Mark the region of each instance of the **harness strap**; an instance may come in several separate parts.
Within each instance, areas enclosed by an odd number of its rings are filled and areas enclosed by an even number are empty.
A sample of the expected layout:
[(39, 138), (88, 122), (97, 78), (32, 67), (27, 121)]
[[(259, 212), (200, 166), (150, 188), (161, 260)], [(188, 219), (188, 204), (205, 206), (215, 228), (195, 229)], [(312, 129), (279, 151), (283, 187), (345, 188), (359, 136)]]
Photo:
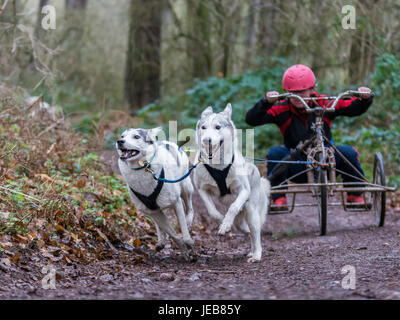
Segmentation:
[[(159, 194), (160, 193), (164, 183), (164, 181), (160, 180), (159, 179), (156, 187), (154, 191), (148, 196), (146, 196), (134, 190), (130, 187), (131, 190), (137, 197), (148, 209), (153, 210), (159, 209), (159, 207), (156, 201)], [(163, 167), (160, 174), (160, 178), (163, 179), (165, 175), (164, 174), (164, 169)]]
[(231, 194), (231, 190), (227, 187), (226, 182), (226, 178), (228, 174), (232, 164), (234, 160), (234, 155), (232, 158), (232, 162), (226, 167), (222, 170), (216, 169), (206, 164), (204, 164), (205, 167), (209, 173), (213, 178), (217, 184), (220, 192), (221, 197), (226, 195), (227, 194)]

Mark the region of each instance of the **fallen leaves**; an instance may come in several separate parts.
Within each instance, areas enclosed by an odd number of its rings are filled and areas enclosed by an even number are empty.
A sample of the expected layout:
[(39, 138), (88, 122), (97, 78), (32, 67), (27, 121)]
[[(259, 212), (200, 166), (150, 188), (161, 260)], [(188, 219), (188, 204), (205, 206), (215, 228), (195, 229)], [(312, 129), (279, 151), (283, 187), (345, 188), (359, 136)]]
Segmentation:
[(65, 255), (63, 256), (63, 260), (64, 260), (69, 264), (73, 263), (72, 262), (68, 257), (69, 256)]
[(75, 185), (74, 186), (81, 189), (85, 187), (86, 185), (86, 180), (84, 179), (79, 179)]
[(0, 263), (1, 263), (9, 267), (11, 267), (11, 260), (8, 258), (2, 258), (1, 260), (0, 258)]
[(46, 174), (42, 173), (38, 174), (35, 174), (34, 177), (39, 179), (43, 182), (50, 183), (54, 183), (55, 181), (54, 179), (50, 177)]
[(400, 212), (400, 191), (395, 192), (389, 193), (388, 198), (388, 205), (389, 209), (391, 209), (396, 212)]
[(26, 243), (30, 242), (29, 241), (29, 238), (22, 236), (18, 234), (14, 236), (16, 237), (16, 238)]
[(70, 235), (73, 240), (75, 244), (79, 244), (80, 240), (81, 241), (77, 235), (72, 232), (70, 232)]
[(9, 218), (10, 214), (10, 212), (0, 212), (0, 218), (7, 219)]
[(13, 263), (17, 264), (18, 263), (19, 263), (21, 258), (19, 253), (17, 251), (17, 254), (16, 252), (12, 258), (10, 258), (10, 262)]
[(4, 250), (9, 248), (13, 246), (13, 243), (9, 242), (0, 242), (0, 247)]
[(59, 233), (64, 234), (66, 231), (64, 227), (60, 225), (55, 225), (54, 229), (56, 230), (54, 231), (61, 232)]
[(136, 248), (137, 247), (142, 245), (142, 243), (138, 237), (137, 236), (133, 242), (133, 244)]
[[(1, 201), (0, 205), (0, 248), (4, 265), (19, 263), (24, 256), (32, 256), (32, 250), (38, 254), (41, 259), (68, 264), (107, 258), (120, 251), (115, 248), (137, 248), (152, 242), (156, 238), (153, 223), (136, 211), (130, 200), (126, 185), (121, 176), (115, 175), (108, 176), (104, 172), (95, 150), (102, 146), (103, 140), (99, 140), (100, 145), (83, 143), (84, 137), (66, 124), (60, 123), (56, 130), (49, 129), (54, 124), (46, 118), (29, 121), (29, 114), (15, 104), (7, 107), (9, 116), (0, 118), (0, 132), (9, 138), (0, 141), (0, 188)], [(151, 234), (150, 238), (143, 238), (147, 234)], [(135, 257), (136, 252), (129, 252)]]

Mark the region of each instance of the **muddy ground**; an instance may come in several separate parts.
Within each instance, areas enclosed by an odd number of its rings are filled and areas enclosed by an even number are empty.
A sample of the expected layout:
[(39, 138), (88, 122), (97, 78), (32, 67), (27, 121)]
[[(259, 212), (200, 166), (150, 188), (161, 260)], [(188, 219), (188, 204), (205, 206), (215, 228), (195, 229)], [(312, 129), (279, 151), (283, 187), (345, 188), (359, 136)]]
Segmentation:
[[(131, 253), (120, 250), (108, 259), (87, 264), (69, 263), (58, 261), (48, 261), (33, 250), (27, 249), (17, 266), (6, 266), (0, 263), (0, 299), (281, 299), (400, 299), (400, 213), (392, 211), (387, 213), (385, 226), (381, 228), (374, 227), (372, 213), (349, 213), (338, 207), (328, 208), (328, 234), (322, 237), (318, 235), (318, 222), (316, 208), (298, 208), (292, 214), (269, 216), (264, 226), (262, 235), (263, 255), (261, 263), (246, 263), (246, 255), (251, 247), (248, 237), (234, 230), (225, 236), (220, 237), (215, 234), (219, 225), (209, 220), (201, 200), (196, 193), (194, 200), (196, 215), (193, 232), (197, 261), (185, 262), (172, 244), (156, 254), (144, 246), (134, 249), (144, 256), (141, 262), (129, 258)], [(56, 271), (55, 289), (42, 289), (43, 274), (41, 267), (51, 262)], [(355, 289), (342, 289), (342, 280), (347, 275), (341, 273), (342, 268), (349, 265), (355, 268)], [(307, 196), (301, 196), (299, 202), (313, 201)]]

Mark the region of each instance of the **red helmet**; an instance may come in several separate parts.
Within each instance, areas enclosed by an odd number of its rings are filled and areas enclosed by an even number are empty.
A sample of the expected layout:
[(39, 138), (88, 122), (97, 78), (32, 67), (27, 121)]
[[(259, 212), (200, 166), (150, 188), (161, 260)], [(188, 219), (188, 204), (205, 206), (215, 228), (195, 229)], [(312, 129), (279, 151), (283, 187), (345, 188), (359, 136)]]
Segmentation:
[(282, 86), (284, 90), (289, 91), (300, 91), (308, 89), (314, 87), (316, 82), (315, 76), (313, 72), (310, 68), (306, 66), (301, 64), (297, 64), (292, 66), (285, 71), (282, 81)]

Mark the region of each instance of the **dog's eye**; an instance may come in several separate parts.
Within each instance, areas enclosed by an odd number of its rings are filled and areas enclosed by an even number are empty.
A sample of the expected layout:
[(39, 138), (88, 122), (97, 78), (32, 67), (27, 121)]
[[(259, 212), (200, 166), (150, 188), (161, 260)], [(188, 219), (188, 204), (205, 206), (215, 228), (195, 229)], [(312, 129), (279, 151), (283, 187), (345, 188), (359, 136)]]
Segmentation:
[(203, 125), (201, 128), (201, 129), (205, 130), (206, 128), (207, 127)]
[(138, 135), (134, 135), (134, 139), (140, 139), (140, 136)]
[(221, 128), (221, 126), (217, 125), (215, 127), (216, 130), (220, 130)]

